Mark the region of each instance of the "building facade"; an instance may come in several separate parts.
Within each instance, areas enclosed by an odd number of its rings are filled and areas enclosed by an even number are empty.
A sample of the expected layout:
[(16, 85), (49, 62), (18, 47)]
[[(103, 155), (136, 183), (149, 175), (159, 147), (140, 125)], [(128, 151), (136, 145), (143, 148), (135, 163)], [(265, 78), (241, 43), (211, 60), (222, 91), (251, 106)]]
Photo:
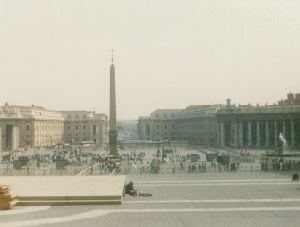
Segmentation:
[(64, 123), (64, 142), (68, 143), (81, 142), (92, 142), (98, 145), (102, 145), (108, 142), (107, 140), (108, 130), (108, 117), (104, 114), (96, 114), (95, 112), (87, 111), (62, 111), (65, 120)]
[(194, 106), (189, 106), (178, 114), (175, 119), (176, 136), (175, 139), (180, 140), (186, 141), (192, 144), (207, 145), (218, 145), (218, 123), (215, 115), (218, 110), (220, 106), (218, 105), (196, 105)]
[(140, 117), (138, 121), (138, 127), (139, 139), (142, 140), (176, 140), (176, 133), (175, 124), (174, 120), (176, 115), (177, 114), (183, 110), (180, 109), (159, 109), (155, 111), (148, 117)]
[[(189, 106), (184, 109), (176, 110), (171, 117), (167, 117), (162, 120), (155, 117), (157, 112), (168, 112), (168, 110), (159, 110), (155, 111), (148, 117), (140, 117), (138, 120), (138, 127), (139, 139), (144, 140), (156, 140), (185, 141), (191, 144), (200, 145), (233, 147), (238, 148), (273, 148), (280, 133), (282, 133), (287, 142), (287, 145), (291, 147), (300, 147), (300, 94), (293, 94), (291, 93), (287, 95), (287, 99), (279, 101), (278, 104), (270, 105), (257, 106), (247, 105), (231, 105), (229, 98), (226, 105), (209, 105)], [(157, 130), (165, 125), (170, 125), (172, 130), (169, 132), (164, 131), (160, 134)]]
[(14, 150), (20, 147), (38, 147), (55, 145), (61, 141), (63, 134), (64, 119), (63, 114), (59, 112), (46, 109), (40, 106), (20, 106), (8, 105), (7, 103), (2, 107), (0, 107), (0, 150)]
[(19, 148), (34, 147), (46, 147), (56, 145), (64, 142), (68, 143), (88, 141), (100, 145), (107, 143), (108, 127), (108, 122), (106, 114), (96, 114), (95, 112), (83, 111), (53, 111), (40, 106), (24, 106), (8, 105), (7, 102), (4, 106), (0, 107), (0, 151), (11, 150), (15, 150)]
[(219, 107), (219, 105), (195, 105), (193, 106), (189, 106), (185, 109), (165, 110), (157, 110), (152, 113), (149, 117), (140, 117), (138, 120), (138, 131), (140, 140), (151, 140), (156, 141), (160, 140), (179, 141), (183, 141), (188, 142), (192, 144), (213, 145), (218, 144), (218, 127), (216, 116), (215, 114)]
[(277, 144), (277, 140), (280, 133), (282, 133), (287, 142), (288, 145), (292, 147), (300, 147), (300, 105), (266, 105), (264, 106), (225, 106), (218, 111), (217, 116), (219, 125), (220, 141), (220, 145), (224, 146), (239, 147), (255, 147), (259, 148), (268, 147), (273, 147)]

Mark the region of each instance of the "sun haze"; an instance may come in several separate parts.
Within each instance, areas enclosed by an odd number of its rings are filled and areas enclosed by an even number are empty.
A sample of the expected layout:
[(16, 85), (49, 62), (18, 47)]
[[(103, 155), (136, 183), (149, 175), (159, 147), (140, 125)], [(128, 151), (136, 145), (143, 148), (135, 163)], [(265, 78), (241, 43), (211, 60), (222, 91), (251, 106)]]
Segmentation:
[(111, 62), (111, 48), (115, 53), (114, 61), (116, 68), (117, 104), (118, 119), (136, 119), (142, 115), (147, 115), (157, 108), (184, 108), (188, 105), (225, 103), (225, 98), (231, 98), (233, 103), (242, 104), (273, 103), (289, 92), (299, 92), (300, 76), (299, 62), (300, 56), (300, 2), (295, 0), (285, 1), (264, 0), (192, 1), (160, 1), (156, 0), (100, 1), (57, 0), (39, 1), (35, 0), (21, 1), (0, 1), (0, 102), (2, 106), (6, 102), (17, 105), (41, 105), (54, 110), (91, 110), (95, 107), (97, 112), (108, 113), (109, 103), (109, 66)]

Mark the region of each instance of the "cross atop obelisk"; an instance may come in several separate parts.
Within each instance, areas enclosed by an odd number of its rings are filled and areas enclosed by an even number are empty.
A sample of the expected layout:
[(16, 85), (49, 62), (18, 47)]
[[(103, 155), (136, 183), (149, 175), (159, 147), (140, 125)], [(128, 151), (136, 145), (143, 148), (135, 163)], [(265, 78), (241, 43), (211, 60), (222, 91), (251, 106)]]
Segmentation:
[(115, 79), (115, 67), (113, 63), (113, 48), (112, 50), (112, 63), (110, 67), (110, 105), (109, 132), (109, 151), (110, 155), (118, 156), (117, 143), (117, 134), (118, 136), (117, 129), (116, 110), (116, 98)]

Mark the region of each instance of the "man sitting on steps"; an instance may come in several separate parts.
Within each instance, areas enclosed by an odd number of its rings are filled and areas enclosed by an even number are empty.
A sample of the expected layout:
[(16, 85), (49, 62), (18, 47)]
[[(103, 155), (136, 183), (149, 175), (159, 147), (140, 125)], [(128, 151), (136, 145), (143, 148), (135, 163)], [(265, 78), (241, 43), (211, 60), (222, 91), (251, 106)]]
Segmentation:
[(125, 194), (127, 194), (131, 196), (137, 196), (137, 190), (135, 190), (133, 186), (133, 182), (131, 180), (129, 183), (125, 185)]
[(133, 186), (134, 184), (131, 180), (129, 183), (125, 185), (124, 195), (125, 194), (132, 196), (144, 196), (149, 197), (147, 196), (152, 196), (152, 194), (148, 193), (140, 193), (142, 192), (137, 193), (137, 191)]

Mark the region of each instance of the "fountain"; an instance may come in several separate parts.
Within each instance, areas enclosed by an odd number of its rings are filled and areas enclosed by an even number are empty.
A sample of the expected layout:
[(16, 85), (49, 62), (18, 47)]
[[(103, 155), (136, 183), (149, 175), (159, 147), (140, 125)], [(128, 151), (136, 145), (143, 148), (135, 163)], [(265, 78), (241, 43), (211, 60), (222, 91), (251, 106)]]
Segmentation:
[(287, 148), (287, 144), (286, 140), (283, 135), (283, 133), (279, 133), (279, 135), (277, 139), (276, 140), (275, 148), (275, 152), (279, 154), (283, 154), (287, 149), (285, 148)]

